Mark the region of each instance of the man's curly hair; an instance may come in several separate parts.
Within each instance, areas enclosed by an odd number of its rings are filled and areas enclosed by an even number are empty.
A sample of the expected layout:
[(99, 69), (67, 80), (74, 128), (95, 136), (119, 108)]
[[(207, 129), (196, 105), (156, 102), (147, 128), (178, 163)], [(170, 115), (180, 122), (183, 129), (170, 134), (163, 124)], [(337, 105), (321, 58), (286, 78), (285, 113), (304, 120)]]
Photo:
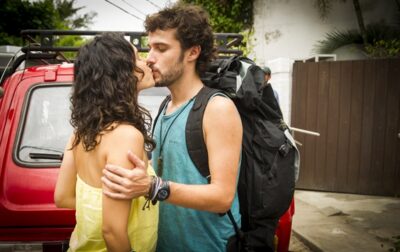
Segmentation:
[(175, 35), (181, 46), (182, 50), (185, 50), (193, 46), (201, 46), (201, 52), (196, 63), (196, 72), (201, 75), (207, 68), (210, 61), (216, 57), (216, 49), (214, 45), (214, 38), (212, 29), (209, 22), (209, 18), (207, 12), (202, 8), (198, 6), (178, 2), (178, 3), (170, 7), (165, 8), (157, 13), (147, 16), (144, 24), (146, 32), (153, 32), (159, 29), (161, 30), (176, 29), (176, 33)]
[(72, 147), (76, 147), (81, 141), (86, 152), (92, 150), (100, 143), (102, 132), (112, 130), (110, 126), (114, 123), (120, 124), (124, 123), (134, 126), (143, 134), (146, 148), (148, 150), (152, 150), (155, 144), (148, 132), (151, 126), (151, 118), (149, 112), (143, 108), (138, 103), (137, 78), (134, 74), (134, 71), (144, 72), (141, 69), (137, 68), (135, 54), (133, 47), (124, 37), (122, 33), (113, 33), (109, 32), (97, 36), (90, 42), (80, 48), (79, 52), (74, 64), (74, 82), (71, 99), (71, 124), (75, 131), (75, 138)]

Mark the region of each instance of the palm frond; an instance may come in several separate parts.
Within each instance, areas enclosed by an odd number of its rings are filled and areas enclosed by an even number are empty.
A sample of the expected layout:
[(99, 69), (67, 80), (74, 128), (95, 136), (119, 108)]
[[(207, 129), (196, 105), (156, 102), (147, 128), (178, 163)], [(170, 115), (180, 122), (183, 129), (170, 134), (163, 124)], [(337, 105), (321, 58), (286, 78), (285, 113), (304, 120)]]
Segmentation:
[[(326, 54), (331, 53), (337, 49), (343, 46), (351, 44), (356, 44), (363, 45), (363, 41), (359, 31), (355, 30), (340, 31), (336, 30), (335, 31), (327, 33), (324, 40), (319, 40), (314, 47), (313, 52), (322, 54)], [(376, 41), (381, 40), (389, 40), (396, 39), (400, 37), (400, 31), (399, 27), (389, 25), (385, 23), (376, 23), (367, 25), (366, 29), (367, 41), (368, 44), (372, 44)]]
[(356, 43), (357, 44), (362, 44), (362, 38), (359, 32), (355, 30), (341, 31), (336, 30), (334, 31), (326, 34), (325, 36), (325, 40), (322, 40), (318, 41), (313, 50), (314, 52), (322, 54), (328, 54), (343, 46)]

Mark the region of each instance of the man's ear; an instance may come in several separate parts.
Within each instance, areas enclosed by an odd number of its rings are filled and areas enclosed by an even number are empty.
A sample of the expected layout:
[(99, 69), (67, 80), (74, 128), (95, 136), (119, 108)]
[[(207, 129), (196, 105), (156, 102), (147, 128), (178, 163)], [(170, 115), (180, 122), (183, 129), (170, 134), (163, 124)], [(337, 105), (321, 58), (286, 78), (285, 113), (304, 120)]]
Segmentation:
[(188, 54), (187, 59), (190, 63), (190, 61), (194, 61), (197, 60), (201, 52), (201, 48), (200, 45), (196, 45), (198, 46), (194, 46), (188, 49)]

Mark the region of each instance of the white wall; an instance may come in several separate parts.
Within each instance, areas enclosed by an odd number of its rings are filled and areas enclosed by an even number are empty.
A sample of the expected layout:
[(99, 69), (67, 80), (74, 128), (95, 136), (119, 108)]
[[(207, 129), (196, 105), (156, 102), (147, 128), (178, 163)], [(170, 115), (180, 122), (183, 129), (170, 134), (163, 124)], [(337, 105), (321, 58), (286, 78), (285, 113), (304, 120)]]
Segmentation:
[[(294, 60), (303, 60), (314, 56), (313, 48), (317, 41), (324, 39), (326, 33), (338, 30), (358, 29), (358, 24), (353, 5), (351, 0), (344, 1), (332, 1), (333, 5), (330, 13), (325, 20), (321, 20), (318, 10), (314, 6), (315, 0), (255, 0), (254, 5), (254, 49), (253, 54), (248, 56), (262, 66), (270, 66), (272, 74), (271, 81), (273, 87), (279, 94), (281, 108), (286, 122), (290, 125), (291, 111), (292, 83), (292, 67)], [(377, 22), (383, 20), (390, 22), (395, 21), (395, 16), (397, 9), (394, 0), (359, 0), (363, 13), (364, 21), (366, 25), (372, 22)], [(337, 60), (357, 59), (365, 57), (361, 54), (354, 51), (351, 46), (347, 46), (336, 51), (337, 55)]]
[[(332, 1), (332, 8), (329, 14), (325, 20), (321, 20), (318, 10), (314, 5), (315, 0), (255, 0), (254, 5), (254, 50), (255, 60), (261, 64), (273, 59), (280, 58), (302, 59), (312, 57), (314, 45), (320, 40), (324, 39), (326, 33), (338, 30), (358, 29), (357, 19), (355, 13), (352, 1), (348, 0), (344, 3), (341, 1)], [(366, 24), (383, 20), (394, 22), (397, 9), (394, 0), (359, 0), (363, 13), (365, 25)]]
[(292, 85), (291, 87), (292, 79), (292, 69), (294, 61), (290, 59), (286, 58), (278, 58), (270, 61), (269, 60), (267, 65), (271, 68), (271, 78), (270, 82), (274, 90), (276, 90), (279, 96), (279, 101), (284, 120), (290, 126), (291, 105), (292, 95)]

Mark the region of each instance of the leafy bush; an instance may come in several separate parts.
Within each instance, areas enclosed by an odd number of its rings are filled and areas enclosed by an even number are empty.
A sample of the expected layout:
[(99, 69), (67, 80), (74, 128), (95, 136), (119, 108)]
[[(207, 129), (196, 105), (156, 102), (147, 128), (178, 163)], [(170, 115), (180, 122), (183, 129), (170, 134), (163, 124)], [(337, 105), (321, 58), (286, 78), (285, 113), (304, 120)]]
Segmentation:
[(183, 0), (183, 2), (190, 3), (202, 6), (209, 13), (211, 26), (215, 32), (225, 32), (238, 33), (245, 30), (250, 28), (253, 24), (253, 0), (187, 0)]
[(394, 247), (389, 249), (389, 252), (400, 252), (400, 235), (396, 236), (394, 236), (393, 235), (392, 240)]
[(365, 49), (368, 55), (375, 58), (396, 57), (400, 57), (400, 39), (394, 39), (390, 40), (375, 40), (374, 43), (365, 46)]
[(325, 40), (318, 41), (317, 45), (313, 48), (316, 53), (327, 54), (331, 53), (337, 49), (343, 46), (351, 44), (362, 44), (362, 38), (359, 32), (355, 30), (350, 30), (346, 31), (334, 31), (326, 34), (325, 36)]
[(338, 31), (334, 31), (326, 34), (326, 38), (323, 40), (318, 42), (314, 49), (316, 53), (328, 54), (345, 45), (354, 44), (360, 45), (364, 52), (371, 57), (399, 57), (400, 43), (400, 29), (397, 27), (391, 26), (384, 23), (377, 23), (375, 24), (371, 24), (366, 27), (367, 44), (363, 44), (363, 41), (360, 32), (356, 30)]
[(243, 54), (246, 55), (251, 52), (253, 48), (252, 41), (253, 34), (254, 32), (252, 28), (253, 22), (253, 4), (254, 0), (181, 0), (184, 2), (202, 6), (209, 13), (210, 23), (214, 32), (231, 33), (241, 33), (244, 37), (242, 44), (237, 48), (243, 51)]
[(2, 18), (0, 24), (0, 45), (16, 45), (23, 46), (24, 42), (20, 35), (20, 31), (26, 29), (51, 29), (72, 30), (87, 27), (96, 15), (96, 13), (88, 13), (82, 14), (78, 13), (83, 7), (74, 7), (75, 3), (75, 0), (38, 0), (34, 1), (24, 0), (0, 0), (0, 17)]

